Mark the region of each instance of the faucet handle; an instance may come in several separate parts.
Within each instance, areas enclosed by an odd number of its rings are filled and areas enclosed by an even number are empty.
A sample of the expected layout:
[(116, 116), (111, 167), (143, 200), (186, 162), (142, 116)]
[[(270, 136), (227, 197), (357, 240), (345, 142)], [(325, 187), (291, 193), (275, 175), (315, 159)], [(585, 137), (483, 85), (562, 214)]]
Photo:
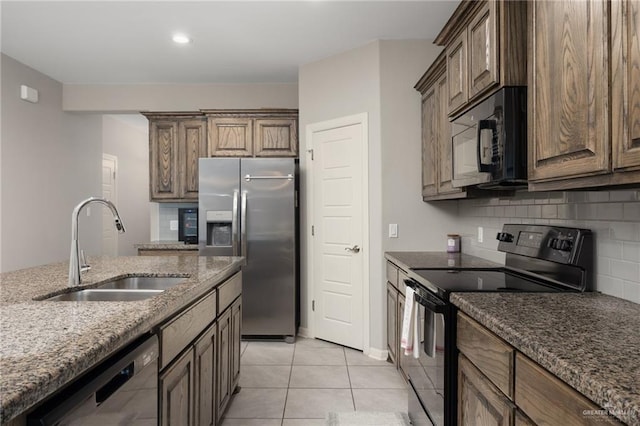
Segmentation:
[(80, 253), (80, 268), (82, 272), (92, 269), (91, 268), (89, 264), (87, 264), (85, 253), (84, 250), (81, 250)]

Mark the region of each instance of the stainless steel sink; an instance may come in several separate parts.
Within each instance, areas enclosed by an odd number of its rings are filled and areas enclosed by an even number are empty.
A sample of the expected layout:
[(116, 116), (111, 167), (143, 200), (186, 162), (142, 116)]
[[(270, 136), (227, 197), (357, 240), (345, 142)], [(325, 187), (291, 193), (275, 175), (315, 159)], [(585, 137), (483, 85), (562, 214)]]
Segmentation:
[(47, 301), (138, 301), (146, 299), (162, 293), (165, 290), (128, 290), (106, 289), (86, 289), (62, 294), (44, 300)]
[(138, 290), (165, 290), (183, 282), (187, 278), (183, 277), (158, 277), (136, 276), (132, 276), (109, 281), (108, 281), (96, 287), (98, 289)]
[(81, 289), (65, 293), (45, 299), (47, 301), (137, 301), (147, 299), (159, 294), (168, 289), (183, 282), (187, 277), (159, 277), (137, 276), (131, 276), (129, 277), (119, 278), (102, 283), (95, 288)]

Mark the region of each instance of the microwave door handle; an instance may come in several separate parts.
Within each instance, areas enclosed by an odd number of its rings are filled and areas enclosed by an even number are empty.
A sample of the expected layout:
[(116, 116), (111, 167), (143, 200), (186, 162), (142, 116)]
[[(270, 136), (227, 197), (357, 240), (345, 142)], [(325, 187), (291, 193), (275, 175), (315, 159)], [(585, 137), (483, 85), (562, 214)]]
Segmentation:
[(493, 170), (493, 166), (492, 162), (486, 163), (483, 162), (483, 152), (482, 135), (482, 131), (487, 129), (492, 131), (492, 140), (494, 140), (496, 136), (496, 124), (495, 120), (480, 120), (478, 124), (477, 137), (477, 155), (478, 171), (481, 172), (491, 173)]

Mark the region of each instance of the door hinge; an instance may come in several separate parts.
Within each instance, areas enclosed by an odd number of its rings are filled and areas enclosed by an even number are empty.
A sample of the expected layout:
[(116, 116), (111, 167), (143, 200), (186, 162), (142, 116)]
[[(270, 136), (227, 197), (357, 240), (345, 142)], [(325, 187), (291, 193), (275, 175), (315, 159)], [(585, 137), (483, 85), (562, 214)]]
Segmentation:
[(311, 154), (311, 159), (313, 162), (314, 158), (314, 150), (312, 149), (308, 149), (307, 152)]
[(314, 236), (315, 234), (315, 230), (313, 224), (311, 227), (311, 235)]
[(116, 173), (114, 170), (113, 175), (113, 179), (115, 182), (116, 178)]
[(295, 208), (298, 208), (299, 206), (298, 196), (298, 192), (296, 189), (294, 192), (294, 204)]
[(312, 300), (312, 311), (315, 311), (315, 300)]

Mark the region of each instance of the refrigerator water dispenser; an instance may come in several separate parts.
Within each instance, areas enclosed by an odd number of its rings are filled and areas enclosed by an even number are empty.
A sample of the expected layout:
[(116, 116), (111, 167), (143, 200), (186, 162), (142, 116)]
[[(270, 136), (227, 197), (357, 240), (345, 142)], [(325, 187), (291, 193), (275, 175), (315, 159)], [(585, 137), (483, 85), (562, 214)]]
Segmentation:
[(226, 247), (232, 245), (232, 211), (206, 211), (206, 245), (209, 246)]

